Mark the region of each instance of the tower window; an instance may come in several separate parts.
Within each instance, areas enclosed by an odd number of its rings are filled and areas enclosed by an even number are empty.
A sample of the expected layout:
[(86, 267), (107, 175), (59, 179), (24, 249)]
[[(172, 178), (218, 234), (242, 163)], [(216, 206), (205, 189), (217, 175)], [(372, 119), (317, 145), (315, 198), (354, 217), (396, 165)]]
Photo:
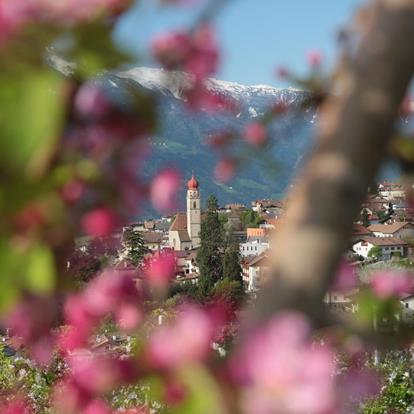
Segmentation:
[(193, 204), (193, 208), (196, 208), (196, 202), (194, 200)]

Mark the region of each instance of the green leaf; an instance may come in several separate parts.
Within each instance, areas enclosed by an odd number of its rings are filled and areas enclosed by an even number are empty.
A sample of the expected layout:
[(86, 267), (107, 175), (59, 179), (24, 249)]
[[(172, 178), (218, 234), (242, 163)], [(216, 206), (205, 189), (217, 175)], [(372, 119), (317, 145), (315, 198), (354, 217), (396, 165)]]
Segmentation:
[(61, 94), (62, 79), (59, 75), (47, 69), (40, 69), (33, 71), (29, 71), (23, 76), (10, 76), (10, 73), (0, 76), (0, 158), (2, 167), (7, 169), (7, 173), (21, 174), (31, 179), (35, 179), (45, 172), (45, 168), (48, 163), (53, 152), (61, 131), (63, 118), (63, 102)]
[(38, 245), (31, 249), (31, 250), (27, 257), (26, 269), (23, 272), (25, 284), (25, 287), (35, 294), (44, 295), (52, 292), (55, 284), (55, 266), (53, 257), (50, 249), (42, 245)]

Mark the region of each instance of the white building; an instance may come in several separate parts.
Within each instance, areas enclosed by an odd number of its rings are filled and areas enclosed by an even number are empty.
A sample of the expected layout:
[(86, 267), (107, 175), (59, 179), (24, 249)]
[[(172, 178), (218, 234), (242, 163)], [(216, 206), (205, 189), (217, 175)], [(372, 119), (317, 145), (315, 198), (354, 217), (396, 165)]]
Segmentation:
[(380, 247), (381, 251), (380, 256), (384, 259), (390, 259), (393, 255), (397, 255), (403, 257), (405, 256), (405, 252), (408, 245), (403, 240), (392, 237), (363, 237), (353, 244), (353, 250), (359, 255), (365, 258), (369, 258), (369, 253), (372, 248), (376, 246)]
[(395, 237), (401, 239), (414, 239), (414, 225), (409, 222), (395, 222), (391, 224), (374, 224), (368, 227), (368, 230), (372, 232), (374, 236), (379, 237)]
[(240, 244), (240, 253), (242, 257), (253, 256), (258, 256), (268, 250), (270, 246), (269, 241), (267, 237), (249, 237), (246, 242)]
[(414, 295), (411, 294), (401, 298), (400, 302), (402, 306), (401, 313), (401, 318), (402, 322), (409, 324), (414, 325)]
[(261, 255), (251, 260), (248, 264), (248, 282), (247, 291), (252, 292), (256, 292), (260, 287), (261, 282), (265, 277), (266, 273), (268, 270), (268, 259), (266, 255)]
[(191, 249), (199, 247), (200, 243), (201, 219), (201, 205), (199, 187), (198, 181), (193, 175), (187, 184), (187, 209), (186, 213), (177, 213), (169, 229), (169, 247), (175, 250), (182, 250)]
[(391, 200), (401, 198), (405, 198), (406, 195), (403, 187), (401, 184), (393, 183), (382, 183), (378, 185), (378, 194), (382, 197), (388, 200)]

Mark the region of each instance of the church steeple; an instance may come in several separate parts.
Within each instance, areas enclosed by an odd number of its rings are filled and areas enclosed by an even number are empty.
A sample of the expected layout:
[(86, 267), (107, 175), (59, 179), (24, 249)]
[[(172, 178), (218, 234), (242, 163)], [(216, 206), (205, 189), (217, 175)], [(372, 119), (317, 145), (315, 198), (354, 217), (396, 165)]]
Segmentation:
[(188, 189), (187, 192), (187, 231), (192, 243), (192, 247), (198, 247), (200, 244), (201, 216), (201, 206), (200, 199), (199, 184), (193, 173), (191, 178), (187, 184)]

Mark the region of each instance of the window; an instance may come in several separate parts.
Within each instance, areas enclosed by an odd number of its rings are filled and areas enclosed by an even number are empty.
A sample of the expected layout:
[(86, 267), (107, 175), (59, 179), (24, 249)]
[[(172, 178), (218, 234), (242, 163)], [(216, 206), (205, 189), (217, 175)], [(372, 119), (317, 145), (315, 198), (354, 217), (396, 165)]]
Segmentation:
[(196, 207), (196, 203), (194, 200), (193, 205), (194, 210)]

